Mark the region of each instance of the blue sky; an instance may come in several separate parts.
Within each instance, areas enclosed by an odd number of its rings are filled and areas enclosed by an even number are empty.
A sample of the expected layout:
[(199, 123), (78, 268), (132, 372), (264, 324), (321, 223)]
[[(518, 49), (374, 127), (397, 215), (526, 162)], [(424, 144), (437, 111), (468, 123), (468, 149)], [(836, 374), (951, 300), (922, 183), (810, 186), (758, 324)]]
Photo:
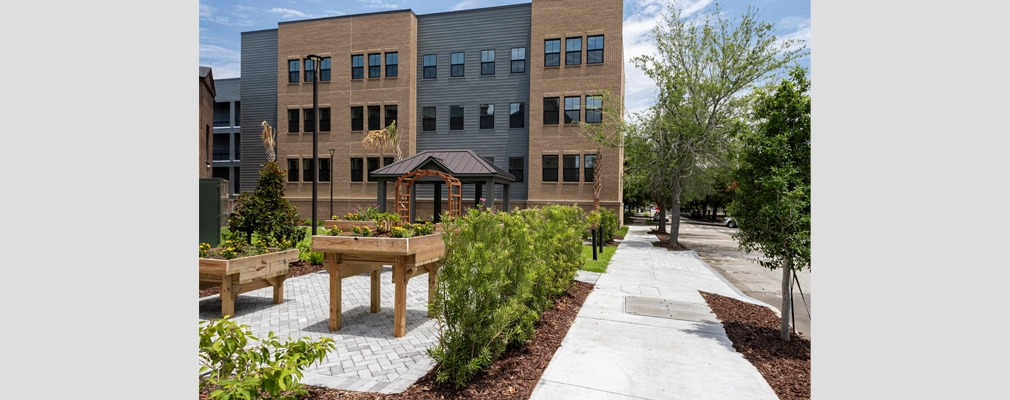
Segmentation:
[[(240, 54), (241, 32), (276, 28), (278, 22), (400, 9), (411, 9), (418, 15), (456, 10), (526, 3), (530, 0), (344, 0), (338, 1), (316, 0), (201, 0), (199, 8), (199, 65), (212, 67), (215, 79), (240, 77)], [(670, 4), (667, 0), (624, 0), (624, 43), (626, 70), (626, 108), (632, 112), (638, 112), (655, 103), (655, 91), (654, 83), (628, 61), (635, 56), (653, 53), (654, 47), (649, 40), (650, 32)], [(732, 17), (739, 16), (749, 6), (754, 6), (761, 11), (760, 19), (775, 24), (777, 38), (803, 39), (808, 49), (812, 50), (810, 38), (811, 25), (810, 0), (729, 0), (719, 3), (726, 15)], [(711, 0), (686, 0), (675, 3), (688, 15), (716, 3)], [(810, 56), (800, 61), (804, 67), (810, 68)]]

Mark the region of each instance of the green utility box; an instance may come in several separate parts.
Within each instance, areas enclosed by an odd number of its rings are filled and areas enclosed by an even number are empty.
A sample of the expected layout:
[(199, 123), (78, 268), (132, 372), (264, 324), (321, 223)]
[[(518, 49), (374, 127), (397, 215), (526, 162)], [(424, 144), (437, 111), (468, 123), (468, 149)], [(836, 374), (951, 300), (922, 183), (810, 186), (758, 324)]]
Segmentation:
[(221, 178), (201, 178), (199, 189), (199, 237), (200, 243), (207, 243), (214, 247), (218, 247), (221, 240), (221, 227), (227, 225), (229, 199), (228, 194), (228, 181)]

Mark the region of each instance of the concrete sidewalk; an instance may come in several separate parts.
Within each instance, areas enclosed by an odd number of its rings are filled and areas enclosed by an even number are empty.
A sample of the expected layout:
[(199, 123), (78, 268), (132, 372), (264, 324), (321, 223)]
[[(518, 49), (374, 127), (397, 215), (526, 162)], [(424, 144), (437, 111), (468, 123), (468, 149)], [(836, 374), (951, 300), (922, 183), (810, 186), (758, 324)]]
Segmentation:
[(673, 252), (650, 245), (657, 238), (648, 234), (649, 226), (630, 226), (629, 232), (618, 248), (605, 273), (600, 276), (564, 340), (533, 391), (531, 399), (601, 399), (624, 398), (660, 399), (779, 399), (754, 366), (735, 351), (722, 326), (711, 312), (699, 290), (718, 294), (761, 305), (767, 305), (744, 295), (711, 269), (693, 251)]

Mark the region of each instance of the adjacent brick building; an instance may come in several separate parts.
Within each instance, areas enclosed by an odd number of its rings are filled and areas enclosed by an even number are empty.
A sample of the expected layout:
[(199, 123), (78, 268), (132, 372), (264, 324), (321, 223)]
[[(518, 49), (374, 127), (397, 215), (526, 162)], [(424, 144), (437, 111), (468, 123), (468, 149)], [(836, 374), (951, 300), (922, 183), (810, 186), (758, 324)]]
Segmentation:
[(199, 178), (211, 178), (211, 163), (213, 140), (212, 123), (214, 111), (216, 92), (211, 68), (200, 66), (199, 72)]
[[(332, 183), (334, 214), (342, 214), (358, 204), (374, 204), (378, 183), (369, 181), (369, 172), (393, 162), (393, 152), (370, 151), (361, 142), (369, 130), (381, 129), (395, 119), (403, 157), (427, 150), (471, 150), (518, 178), (510, 187), (513, 208), (554, 203), (593, 206), (592, 168), (596, 156), (602, 159), (604, 182), (600, 205), (617, 210), (622, 209), (623, 149), (602, 149), (582, 136), (581, 124), (599, 122), (596, 97), (604, 89), (623, 101), (624, 81), (622, 38), (623, 1), (534, 0), (525, 4), (420, 15), (408, 10), (342, 16), (280, 23), (276, 29), (242, 33), (241, 124), (241, 189), (252, 190), (265, 154), (259, 135), (261, 121), (267, 121), (278, 133), (278, 163), (289, 172), (286, 195), (305, 217), (310, 215), (313, 174), (319, 174), (317, 217), (329, 216), (329, 195)], [(318, 143), (319, 165), (312, 166), (313, 74), (317, 74), (320, 117)], [(418, 187), (419, 215), (432, 208), (432, 191)], [(475, 185), (464, 186), (464, 199), (474, 197)], [(324, 57), (320, 65), (306, 58), (310, 54)]]

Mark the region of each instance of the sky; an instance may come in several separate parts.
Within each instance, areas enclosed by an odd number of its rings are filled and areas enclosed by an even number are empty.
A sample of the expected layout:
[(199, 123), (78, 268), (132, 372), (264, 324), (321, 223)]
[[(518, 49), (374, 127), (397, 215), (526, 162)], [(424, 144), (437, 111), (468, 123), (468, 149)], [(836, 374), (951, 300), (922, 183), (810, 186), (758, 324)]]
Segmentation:
[[(215, 79), (240, 77), (240, 58), (241, 32), (277, 28), (277, 22), (384, 11), (398, 9), (410, 9), (418, 15), (458, 10), (526, 3), (530, 0), (342, 0), (338, 1), (316, 0), (201, 0), (199, 4), (199, 65), (212, 67)], [(624, 50), (626, 81), (626, 108), (633, 113), (642, 111), (655, 103), (656, 90), (655, 83), (629, 61), (636, 56), (653, 53), (656, 47), (651, 43), (650, 34), (663, 13), (667, 13), (671, 3), (665, 0), (624, 0)], [(810, 0), (729, 0), (718, 3), (727, 17), (738, 18), (750, 5), (758, 9), (760, 20), (774, 24), (776, 37), (780, 39), (798, 39), (803, 41), (808, 50), (812, 50), (810, 38), (811, 26)], [(682, 9), (685, 17), (716, 4), (713, 0), (684, 0), (671, 4)], [(799, 61), (803, 67), (810, 68), (810, 55)]]

